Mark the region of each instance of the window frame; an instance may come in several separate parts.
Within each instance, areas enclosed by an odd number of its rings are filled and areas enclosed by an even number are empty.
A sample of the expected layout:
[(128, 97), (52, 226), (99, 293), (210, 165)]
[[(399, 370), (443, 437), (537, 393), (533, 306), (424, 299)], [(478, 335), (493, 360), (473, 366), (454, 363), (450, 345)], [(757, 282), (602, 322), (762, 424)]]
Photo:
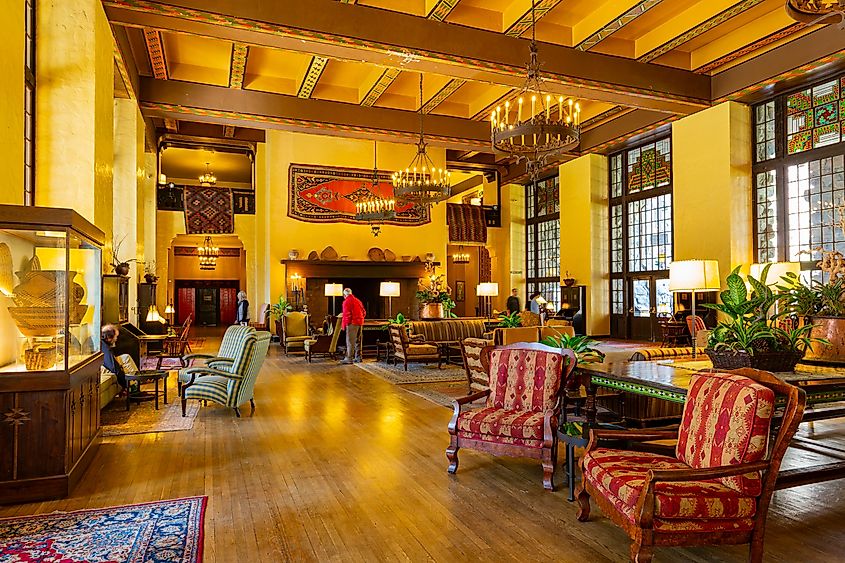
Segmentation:
[[(540, 287), (551, 283), (554, 288), (553, 295), (544, 294), (544, 298), (554, 305), (556, 310), (560, 304), (560, 287), (561, 283), (560, 260), (560, 175), (552, 174), (524, 186), (525, 192), (526, 225), (525, 229), (526, 275), (526, 305), (528, 296), (535, 291), (540, 291)], [(540, 251), (538, 243), (538, 236), (541, 224), (557, 222), (557, 249), (558, 259), (556, 263), (558, 272), (556, 276), (537, 276)], [(557, 181), (558, 195), (555, 211), (540, 215), (536, 214), (539, 201), (539, 185), (549, 181)], [(528, 232), (533, 230), (533, 238), (534, 244), (532, 249), (531, 242), (532, 238)], [(530, 217), (529, 210), (533, 210)]]

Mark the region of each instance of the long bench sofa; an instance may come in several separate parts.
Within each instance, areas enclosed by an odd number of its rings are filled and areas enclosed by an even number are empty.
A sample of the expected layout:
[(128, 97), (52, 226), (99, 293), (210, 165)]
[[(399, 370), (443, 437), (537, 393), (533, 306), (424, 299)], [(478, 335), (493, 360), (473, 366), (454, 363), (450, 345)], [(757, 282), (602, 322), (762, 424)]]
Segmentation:
[(481, 338), (485, 332), (485, 322), (481, 319), (446, 319), (444, 320), (422, 321), (414, 321), (410, 322), (410, 333), (413, 339), (415, 335), (422, 335), (424, 341), (432, 343), (440, 343), (451, 342), (458, 343), (462, 341), (466, 338)]

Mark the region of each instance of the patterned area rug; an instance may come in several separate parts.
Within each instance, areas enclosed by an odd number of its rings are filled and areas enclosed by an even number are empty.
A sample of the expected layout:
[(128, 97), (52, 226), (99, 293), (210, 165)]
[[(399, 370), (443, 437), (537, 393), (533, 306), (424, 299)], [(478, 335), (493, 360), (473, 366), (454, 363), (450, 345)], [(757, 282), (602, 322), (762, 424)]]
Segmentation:
[(62, 563), (107, 562), (193, 563), (202, 561), (204, 516), (207, 498), (202, 496), (99, 509), (0, 519), (0, 562), (37, 562)]
[(232, 193), (230, 189), (192, 186), (185, 186), (184, 193), (186, 234), (226, 234), (234, 232), (234, 219)]
[[(101, 410), (101, 421), (103, 429), (103, 436), (113, 436), (163, 432), (186, 431), (191, 430), (200, 407), (200, 401), (188, 401), (185, 418), (181, 416), (181, 402), (177, 395), (176, 380), (175, 376), (169, 376), (168, 381), (168, 405), (163, 404), (163, 397), (159, 398), (159, 410), (155, 410), (154, 401), (133, 402), (129, 411), (125, 410), (125, 397), (117, 397)], [(152, 389), (151, 385), (147, 384), (141, 389), (145, 390)]]
[(394, 366), (390, 364), (368, 360), (354, 365), (381, 379), (397, 385), (403, 385), (438, 382), (447, 382), (466, 381), (466, 373), (462, 367), (444, 364), (440, 370), (436, 364), (409, 364), (407, 373), (401, 363)]

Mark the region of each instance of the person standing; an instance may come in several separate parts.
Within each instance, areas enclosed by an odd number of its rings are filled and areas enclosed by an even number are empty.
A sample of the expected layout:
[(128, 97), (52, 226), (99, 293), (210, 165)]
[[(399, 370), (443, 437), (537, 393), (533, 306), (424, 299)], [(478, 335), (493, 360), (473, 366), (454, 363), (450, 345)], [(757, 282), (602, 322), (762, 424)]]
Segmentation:
[(533, 292), (529, 298), (529, 303), (528, 310), (534, 313), (539, 315), (541, 312), (541, 308), (540, 303), (538, 300), (542, 295), (538, 292)]
[(249, 324), (249, 303), (247, 299), (247, 295), (245, 291), (240, 291), (237, 296), (236, 318), (235, 323), (245, 326)]
[(520, 313), (520, 303), (517, 289), (512, 289), (512, 293), (508, 298), (506, 303), (506, 307), (509, 313)]
[(346, 332), (346, 356), (341, 363), (345, 364), (358, 363), (362, 361), (361, 354), (361, 334), (366, 312), (361, 301), (354, 296), (350, 288), (344, 288), (343, 292), (344, 298), (342, 309), (342, 327)]

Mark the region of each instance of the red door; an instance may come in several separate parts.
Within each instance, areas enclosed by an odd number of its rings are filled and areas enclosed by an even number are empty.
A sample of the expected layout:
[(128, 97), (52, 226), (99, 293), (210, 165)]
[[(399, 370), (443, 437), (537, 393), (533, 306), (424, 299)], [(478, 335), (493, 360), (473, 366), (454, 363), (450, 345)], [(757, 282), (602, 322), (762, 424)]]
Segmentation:
[(220, 322), (223, 326), (234, 324), (236, 316), (236, 307), (237, 289), (233, 288), (220, 288)]
[(179, 288), (177, 296), (177, 323), (182, 325), (189, 316), (196, 318), (195, 311), (195, 288)]

